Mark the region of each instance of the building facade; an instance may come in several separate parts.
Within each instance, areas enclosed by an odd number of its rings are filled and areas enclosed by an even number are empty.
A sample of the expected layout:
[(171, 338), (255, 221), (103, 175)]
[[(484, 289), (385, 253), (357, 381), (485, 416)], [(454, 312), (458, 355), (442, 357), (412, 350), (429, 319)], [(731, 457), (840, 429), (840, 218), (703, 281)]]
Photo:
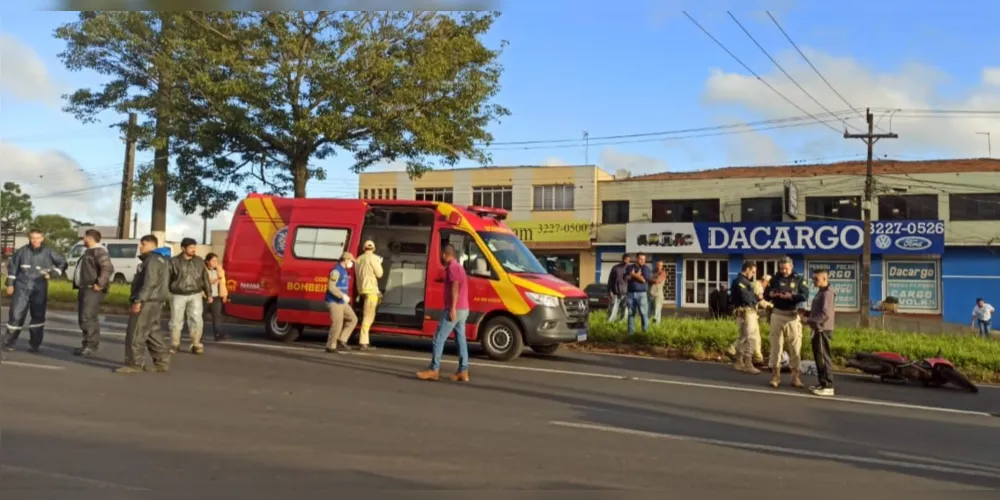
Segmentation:
[[(644, 252), (665, 263), (670, 276), (667, 302), (677, 308), (706, 309), (710, 292), (732, 281), (745, 260), (756, 261), (759, 274), (773, 274), (779, 257), (789, 255), (800, 273), (820, 267), (830, 269), (839, 311), (858, 312), (861, 306), (862, 217), (865, 165), (857, 162), (823, 165), (751, 168), (728, 168), (699, 172), (668, 173), (599, 182), (600, 224), (597, 231), (595, 281), (605, 282), (608, 270), (626, 253)], [(1000, 302), (1000, 160), (957, 160), (918, 162), (879, 161), (874, 167), (876, 198), (872, 204), (871, 304), (891, 296), (899, 299), (901, 314), (938, 317), (950, 322), (968, 323), (976, 297)]]
[(598, 274), (592, 242), (596, 236), (599, 213), (598, 184), (613, 177), (595, 166), (525, 166), (521, 167), (491, 167), (429, 171), (419, 178), (411, 179), (406, 172), (384, 172), (362, 173), (359, 179), (359, 198), (364, 199), (398, 199), (440, 201), (465, 205), (489, 206), (509, 210), (507, 222), (552, 274), (580, 287), (590, 284)]

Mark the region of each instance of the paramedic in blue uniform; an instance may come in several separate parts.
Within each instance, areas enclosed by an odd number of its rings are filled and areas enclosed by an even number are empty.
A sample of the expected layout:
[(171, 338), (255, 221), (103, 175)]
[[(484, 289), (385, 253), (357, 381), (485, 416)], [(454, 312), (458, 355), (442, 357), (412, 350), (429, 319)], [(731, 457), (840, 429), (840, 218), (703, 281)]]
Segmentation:
[(326, 351), (332, 353), (342, 353), (351, 350), (347, 343), (358, 323), (358, 318), (352, 307), (350, 293), (350, 270), (354, 264), (353, 254), (344, 251), (338, 264), (334, 266), (329, 275), (325, 301), (330, 312), (331, 324), (328, 335)]
[(48, 281), (51, 277), (57, 277), (66, 272), (67, 263), (64, 257), (44, 244), (44, 236), (40, 230), (32, 230), (29, 234), (29, 243), (16, 251), (8, 261), (7, 272), (6, 294), (12, 297), (7, 326), (7, 333), (3, 341), (3, 350), (13, 351), (30, 311), (31, 322), (27, 325), (30, 336), (30, 351), (39, 352), (43, 339), (47, 303)]

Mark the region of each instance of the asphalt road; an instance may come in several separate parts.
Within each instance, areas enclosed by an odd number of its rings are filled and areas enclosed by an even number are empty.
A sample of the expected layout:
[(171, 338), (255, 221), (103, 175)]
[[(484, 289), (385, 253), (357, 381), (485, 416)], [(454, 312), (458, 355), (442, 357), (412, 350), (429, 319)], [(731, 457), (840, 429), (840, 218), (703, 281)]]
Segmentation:
[(770, 490), (822, 491), (823, 487), (865, 487), (874, 491), (1000, 488), (1000, 417), (1000, 389), (985, 388), (978, 396), (953, 391), (880, 385), (853, 378), (840, 378), (837, 399), (823, 400), (789, 389), (769, 390), (766, 376), (751, 377), (733, 373), (727, 366), (571, 353), (553, 359), (529, 356), (507, 365), (474, 359), (471, 384), (420, 382), (412, 374), (426, 365), (429, 343), (378, 338), (374, 354), (329, 355), (315, 342), (276, 344), (261, 339), (254, 328), (230, 326), (234, 341), (207, 345), (206, 356), (176, 355), (171, 373), (122, 376), (109, 371), (123, 358), (121, 327), (109, 320), (99, 358), (83, 360), (70, 355), (79, 338), (72, 321), (53, 314), (43, 354), (13, 353), (0, 365), (0, 498), (137, 498), (150, 492), (194, 492), (254, 498), (292, 492), (299, 498), (321, 498), (345, 489), (428, 490), (432, 489), (613, 490), (617, 489)]

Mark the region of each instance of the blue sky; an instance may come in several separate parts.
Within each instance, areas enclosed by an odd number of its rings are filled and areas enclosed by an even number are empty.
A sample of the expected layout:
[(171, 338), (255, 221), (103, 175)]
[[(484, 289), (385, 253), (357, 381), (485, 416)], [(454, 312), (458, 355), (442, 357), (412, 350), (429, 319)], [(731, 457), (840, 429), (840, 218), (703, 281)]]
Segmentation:
[[(731, 165), (860, 159), (865, 147), (860, 141), (848, 141), (821, 125), (720, 136), (614, 144), (596, 137), (687, 129), (804, 115), (759, 83), (680, 13), (684, 8), (766, 81), (811, 114), (824, 113), (773, 66), (724, 12), (730, 5), (743, 7), (733, 13), (798, 82), (831, 111), (848, 108), (809, 68), (763, 12), (754, 9), (769, 8), (820, 71), (853, 106), (886, 109), (1000, 109), (1000, 70), (998, 35), (993, 28), (1000, 4), (970, 1), (963, 9), (914, 9), (912, 3), (882, 2), (877, 6), (851, 1), (805, 8), (803, 2), (716, 2), (711, 12), (692, 2), (624, 2), (627, 7), (611, 11), (606, 2), (557, 0), (544, 3), (508, 2), (489, 42), (510, 41), (502, 60), (506, 68), (499, 100), (514, 113), (492, 129), (498, 142), (577, 139), (587, 130), (593, 144), (586, 153), (581, 144), (533, 146), (529, 149), (498, 146), (492, 150), (495, 165), (582, 164), (586, 158), (610, 171), (625, 167), (635, 173), (716, 168)], [(56, 57), (63, 45), (51, 32), (76, 14), (57, 12), (5, 12), (0, 15), (0, 33), (5, 43), (0, 121), (0, 138), (7, 149), (2, 178), (14, 177), (38, 196), (39, 211), (63, 211), (76, 196), (44, 196), (74, 183), (100, 185), (119, 181), (123, 147), (116, 134), (102, 124), (84, 125), (60, 111), (56, 97), (60, 92), (101, 83), (99, 75), (65, 71)], [(906, 158), (986, 156), (986, 137), (974, 134), (996, 125), (992, 118), (925, 119), (904, 111), (893, 116), (893, 128), (902, 138), (879, 145), (879, 153)], [(354, 195), (357, 182), (346, 159), (325, 162), (329, 180), (310, 184), (309, 193), (318, 196)], [(114, 222), (116, 204), (85, 212), (96, 222)], [(196, 222), (173, 210), (168, 223), (188, 232)], [(84, 173), (81, 178), (53, 173), (75, 162)], [(48, 178), (31, 177), (25, 164), (50, 173)], [(139, 205), (140, 219), (148, 219), (148, 205)], [(848, 123), (864, 126), (855, 114)], [(225, 217), (211, 223), (223, 229)], [(882, 128), (890, 120), (880, 113)], [(22, 163), (8, 163), (15, 154)]]

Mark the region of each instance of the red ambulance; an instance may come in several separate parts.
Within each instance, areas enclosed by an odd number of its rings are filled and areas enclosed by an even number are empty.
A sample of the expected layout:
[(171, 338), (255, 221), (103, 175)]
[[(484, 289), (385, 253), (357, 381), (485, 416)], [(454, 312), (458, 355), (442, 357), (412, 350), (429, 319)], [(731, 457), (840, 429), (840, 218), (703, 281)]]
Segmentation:
[[(490, 358), (505, 361), (517, 358), (525, 346), (545, 355), (555, 352), (560, 344), (585, 341), (588, 327), (588, 298), (583, 291), (549, 274), (524, 244), (503, 222), (506, 211), (482, 207), (463, 207), (443, 202), (282, 198), (252, 194), (238, 205), (231, 225), (224, 258), (230, 302), (225, 307), (226, 314), (238, 318), (264, 322), (266, 333), (272, 339), (293, 342), (306, 327), (329, 327), (330, 319), (324, 299), (329, 272), (345, 250), (357, 256), (364, 241), (374, 240), (379, 255), (383, 257), (382, 297), (371, 333), (432, 337), (444, 307), (443, 267), (440, 257), (444, 245), (453, 244), (469, 277), (470, 313), (466, 330), (469, 341), (479, 341)], [(354, 301), (359, 318), (361, 305)]]

